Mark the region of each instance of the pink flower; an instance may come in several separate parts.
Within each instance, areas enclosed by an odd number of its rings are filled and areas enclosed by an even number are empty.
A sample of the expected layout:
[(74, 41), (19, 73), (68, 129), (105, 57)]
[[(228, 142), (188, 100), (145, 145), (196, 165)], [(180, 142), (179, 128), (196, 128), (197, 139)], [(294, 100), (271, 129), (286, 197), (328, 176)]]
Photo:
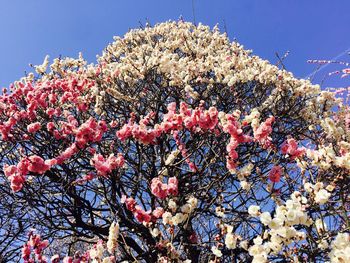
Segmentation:
[(22, 257), (25, 261), (29, 259), (31, 251), (30, 248), (30, 246), (26, 244), (24, 244), (22, 250)]
[(22, 175), (26, 175), (28, 172), (29, 160), (26, 158), (22, 159), (21, 159), (19, 163), (17, 165), (18, 172)]
[(134, 198), (131, 197), (127, 198), (124, 194), (121, 199), (121, 203), (125, 203), (126, 204), (126, 208), (130, 211), (132, 212), (135, 211), (136, 201)]
[(260, 124), (260, 126), (255, 130), (254, 131), (254, 136), (255, 140), (261, 143), (265, 148), (270, 146), (271, 140), (272, 139), (268, 136), (271, 134), (272, 130), (272, 125), (275, 120), (276, 119), (272, 116), (271, 116), (264, 122)]
[(104, 176), (110, 171), (110, 167), (108, 166), (104, 157), (100, 154), (95, 154), (93, 158), (91, 160), (93, 165), (100, 175)]
[(54, 115), (55, 111), (55, 109), (53, 108), (48, 108), (46, 111), (46, 113), (49, 117), (50, 118)]
[(35, 133), (37, 131), (41, 129), (41, 124), (38, 122), (34, 122), (36, 123), (29, 124), (27, 127), (27, 131), (31, 133)]
[(157, 207), (152, 213), (153, 216), (158, 219), (158, 218), (162, 217), (163, 213), (164, 213), (164, 209), (161, 207)]
[(273, 182), (273, 183), (277, 183), (281, 180), (280, 179), (282, 172), (282, 167), (280, 166), (275, 166), (270, 170), (269, 175), (269, 180)]
[(190, 242), (196, 244), (194, 243), (198, 243), (198, 237), (196, 233), (197, 232), (191, 232), (193, 233), (189, 236), (189, 240)]
[(66, 160), (70, 159), (74, 154), (78, 152), (78, 148), (76, 144), (77, 143), (74, 143), (65, 150), (56, 158), (57, 162), (57, 164), (61, 164)]
[(201, 109), (200, 108), (199, 114), (199, 118), (198, 123), (201, 128), (206, 129), (214, 129), (218, 122), (218, 112), (216, 108), (214, 107), (210, 107), (208, 111), (204, 111)]
[(119, 140), (124, 141), (130, 137), (132, 136), (132, 130), (133, 130), (135, 114), (133, 114), (132, 113), (131, 118), (127, 124), (123, 125), (123, 126), (120, 130), (116, 132), (116, 136), (117, 136)]
[(50, 169), (50, 166), (44, 163), (46, 162), (40, 157), (36, 155), (33, 155), (28, 158), (29, 160), (28, 171), (35, 173), (42, 174), (46, 172), (46, 171)]
[(235, 170), (235, 169), (237, 165), (232, 159), (228, 158), (227, 157), (226, 164), (227, 169), (231, 171), (231, 170)]
[(66, 256), (65, 258), (64, 256), (63, 263), (73, 263), (73, 258), (68, 256)]
[(166, 197), (168, 193), (167, 191), (168, 189), (167, 185), (162, 183), (158, 177), (154, 178), (153, 178), (151, 182), (151, 190), (152, 194), (161, 199), (167, 198)]
[(14, 165), (10, 165), (10, 166), (6, 164), (4, 166), (4, 172), (5, 176), (9, 177), (13, 176), (16, 172), (17, 174), (17, 167)]
[(178, 181), (176, 177), (172, 177), (170, 178), (169, 178), (167, 190), (168, 192), (168, 194), (176, 196), (178, 193)]
[(94, 156), (91, 160), (92, 164), (95, 168), (97, 171), (99, 175), (105, 176), (109, 173), (111, 173), (113, 169), (119, 168), (123, 166), (125, 161), (124, 160), (123, 156), (119, 153), (117, 157), (116, 157), (112, 154), (106, 159), (100, 154), (95, 154)]
[(48, 131), (52, 131), (55, 127), (55, 124), (52, 122), (48, 122), (46, 126)]
[(110, 155), (107, 160), (108, 164), (109, 164), (110, 170), (115, 170), (113, 169), (119, 168), (123, 166), (125, 162), (123, 155), (120, 153), (119, 152), (116, 158), (114, 155)]
[(235, 150), (238, 146), (238, 141), (233, 137), (232, 136), (229, 143), (226, 147), (226, 149), (228, 153), (228, 156), (233, 160), (237, 159), (238, 158), (238, 154), (236, 150)]
[(57, 255), (52, 256), (51, 259), (51, 263), (58, 263), (60, 259), (59, 255), (55, 254)]
[(46, 164), (51, 167), (57, 164), (57, 160), (54, 158), (52, 159), (45, 160), (45, 164)]
[(135, 216), (137, 220), (141, 223), (146, 222), (146, 223), (150, 222), (151, 218), (151, 215), (149, 213), (144, 211), (141, 207), (137, 205), (135, 208), (134, 216)]
[(305, 149), (303, 148), (298, 148), (298, 144), (296, 140), (292, 138), (291, 138), (284, 142), (281, 148), (281, 152), (284, 154), (288, 154), (292, 160), (303, 155), (305, 153)]

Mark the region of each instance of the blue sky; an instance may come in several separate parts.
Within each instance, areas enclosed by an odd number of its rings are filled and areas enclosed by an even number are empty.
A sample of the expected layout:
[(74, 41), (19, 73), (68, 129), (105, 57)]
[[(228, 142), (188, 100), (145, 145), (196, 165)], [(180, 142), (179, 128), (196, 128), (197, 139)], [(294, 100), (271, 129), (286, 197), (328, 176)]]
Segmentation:
[[(13, 0), (9, 1), (1, 0), (0, 8), (0, 87), (7, 86), (12, 82), (24, 75), (24, 71), (30, 71), (28, 64), (40, 64), (47, 53), (52, 58), (59, 56), (77, 56), (80, 50), (89, 62), (94, 62), (96, 54), (100, 54), (103, 48), (111, 41), (114, 35), (122, 35), (130, 28), (138, 27), (140, 22), (144, 24), (147, 18), (152, 24), (168, 20), (176, 20), (182, 15), (186, 21), (194, 21), (192, 6), (192, 0), (149, 0), (145, 1), (119, 0), (62, 0), (58, 1), (48, 0)], [(305, 77), (316, 68), (306, 63), (307, 59), (330, 59), (350, 48), (350, 0), (214, 0), (194, 0), (195, 21), (214, 26), (217, 22), (224, 31), (224, 23), (231, 39), (235, 38), (248, 49), (253, 49), (254, 53), (274, 63), (276, 62), (275, 52), (282, 54), (287, 50), (291, 51), (285, 63), (288, 70), (292, 71), (297, 77)], [(349, 82), (334, 77), (325, 82), (325, 85), (342, 85)], [(334, 70), (331, 66), (324, 69), (319, 75), (318, 81), (325, 73)], [(350, 61), (350, 55), (344, 55), (338, 59)]]

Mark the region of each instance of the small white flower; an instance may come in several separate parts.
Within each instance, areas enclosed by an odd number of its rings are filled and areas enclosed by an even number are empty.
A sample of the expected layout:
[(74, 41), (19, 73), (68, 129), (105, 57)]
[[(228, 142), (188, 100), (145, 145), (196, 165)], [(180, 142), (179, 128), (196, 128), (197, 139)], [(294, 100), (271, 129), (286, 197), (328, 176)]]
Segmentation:
[(171, 213), (167, 211), (168, 212), (164, 212), (162, 216), (162, 220), (164, 225), (169, 224), (172, 218), (172, 214)]
[(160, 233), (159, 229), (157, 228), (155, 228), (150, 231), (152, 236), (155, 237), (157, 237)]
[(263, 241), (263, 239), (259, 236), (257, 236), (257, 237), (253, 239), (254, 244), (257, 245), (261, 245)]
[(304, 188), (307, 192), (311, 193), (313, 190), (313, 185), (312, 184), (307, 182), (307, 183), (304, 184)]
[(108, 252), (112, 254), (115, 250), (117, 246), (119, 231), (119, 225), (117, 222), (113, 222), (110, 227), (109, 230), (109, 234), (108, 238), (107, 245)]
[(215, 246), (214, 245), (211, 249), (212, 253), (217, 257), (222, 257), (222, 252)]
[(321, 189), (316, 193), (315, 198), (315, 202), (319, 204), (323, 204), (327, 203), (331, 195), (328, 191), (324, 189)]
[(190, 197), (187, 202), (191, 207), (192, 208), (192, 212), (197, 206), (198, 202), (197, 198), (193, 197)]
[(225, 215), (225, 209), (219, 206), (217, 207), (216, 207), (215, 211), (217, 216), (220, 217), (224, 217)]
[(297, 218), (297, 213), (295, 209), (289, 209), (286, 215), (287, 220), (291, 222), (294, 222)]
[(186, 217), (185, 218), (184, 214), (180, 213), (176, 213), (176, 214), (172, 219), (174, 225), (176, 225), (180, 224), (185, 221)]
[(237, 238), (231, 233), (227, 233), (229, 234), (226, 234), (225, 240), (225, 244), (228, 249), (232, 249), (236, 248)]
[(245, 250), (248, 250), (248, 241), (246, 240), (244, 240), (240, 242), (239, 246)]
[(165, 165), (171, 165), (175, 160), (177, 156), (180, 152), (179, 150), (175, 150), (171, 152), (165, 162)]
[(260, 207), (255, 205), (251, 205), (248, 209), (248, 211), (249, 215), (254, 216), (258, 216), (259, 214)]
[(246, 182), (248, 181), (242, 180), (244, 181), (240, 181), (241, 188), (247, 191), (251, 188), (251, 183)]
[(323, 239), (319, 242), (318, 247), (319, 248), (322, 250), (324, 250), (328, 249), (329, 245), (327, 241), (324, 239)]
[(270, 224), (272, 220), (271, 216), (269, 212), (265, 212), (260, 215), (260, 221), (263, 223), (261, 224), (268, 225)]
[(329, 184), (326, 188), (327, 191), (332, 192), (335, 188), (335, 186), (330, 184), (330, 186)]
[(112, 259), (111, 261), (110, 257), (107, 257), (103, 259), (102, 263), (112, 263)]
[(281, 226), (283, 225), (283, 220), (281, 220), (281, 219), (277, 217), (273, 219), (272, 220), (269, 225), (269, 228), (273, 229), (277, 229)]
[(169, 209), (171, 209), (173, 212), (176, 211), (177, 207), (177, 205), (175, 201), (171, 199), (171, 201), (170, 199), (168, 203)]

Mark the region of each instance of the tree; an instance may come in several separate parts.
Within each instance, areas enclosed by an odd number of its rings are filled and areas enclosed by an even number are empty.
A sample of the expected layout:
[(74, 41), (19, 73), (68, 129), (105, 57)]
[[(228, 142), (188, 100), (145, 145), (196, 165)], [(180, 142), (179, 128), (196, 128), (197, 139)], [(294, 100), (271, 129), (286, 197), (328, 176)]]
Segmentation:
[[(0, 125), (3, 169), (1, 182), (14, 191), (3, 190), (1, 208), (6, 213), (12, 207), (5, 202), (13, 198), (16, 209), (24, 212), (22, 227), (13, 225), (22, 237), (29, 224), (51, 243), (56, 240), (54, 263), (67, 254), (64, 262), (83, 261), (106, 262), (239, 262), (317, 262), (321, 261), (346, 262), (349, 258), (349, 198), (350, 140), (348, 110), (332, 92), (321, 91), (319, 85), (312, 85), (309, 80), (297, 79), (292, 74), (253, 55), (217, 29), (181, 21), (164, 23), (131, 31), (107, 46), (96, 65), (86, 65), (85, 59), (55, 59), (47, 73), (48, 58), (36, 68), (37, 75), (31, 74), (16, 82), (0, 98)], [(30, 262), (33, 248), (39, 263), (46, 260), (40, 256), (47, 244), (32, 230), (22, 252), (23, 260)], [(77, 252), (79, 247), (85, 249), (88, 244), (96, 244), (84, 254)], [(14, 238), (15, 242), (4, 237), (15, 248), (20, 238)]]

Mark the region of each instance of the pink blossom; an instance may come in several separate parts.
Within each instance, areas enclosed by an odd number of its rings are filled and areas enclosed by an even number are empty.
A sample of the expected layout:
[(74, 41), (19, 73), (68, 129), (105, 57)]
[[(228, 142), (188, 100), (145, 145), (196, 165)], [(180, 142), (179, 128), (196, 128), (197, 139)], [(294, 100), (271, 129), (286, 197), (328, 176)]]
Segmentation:
[(48, 131), (52, 131), (55, 127), (55, 124), (52, 122), (48, 122), (46, 126)]
[(66, 160), (70, 159), (74, 154), (78, 152), (78, 148), (76, 144), (77, 143), (74, 143), (65, 150), (56, 158), (57, 164), (61, 164)]
[(23, 158), (25, 159), (21, 159), (17, 165), (18, 172), (22, 175), (26, 175), (28, 172), (29, 161), (28, 158)]
[(127, 198), (124, 194), (121, 199), (121, 203), (125, 203), (126, 206), (128, 210), (132, 212), (135, 211), (136, 201), (134, 198), (130, 197)]
[(30, 248), (31, 247), (27, 244), (24, 244), (22, 250), (22, 257), (25, 261), (29, 260), (31, 251)]
[(9, 177), (12, 176), (16, 173), (17, 173), (17, 167), (14, 165), (9, 165), (5, 164), (4, 167), (4, 172), (5, 176)]
[(281, 166), (275, 166), (270, 170), (269, 175), (269, 180), (273, 182), (273, 183), (277, 183), (281, 180), (280, 179), (282, 172), (283, 171)]
[(73, 263), (73, 258), (68, 256), (66, 256), (65, 258), (64, 256), (63, 263)]
[(116, 157), (112, 154), (106, 159), (100, 154), (95, 154), (94, 156), (91, 160), (92, 164), (95, 168), (97, 171), (99, 175), (105, 176), (109, 173), (111, 173), (113, 169), (119, 168), (123, 166), (125, 161), (124, 160), (123, 156), (119, 153), (117, 157)]
[(298, 144), (296, 140), (292, 138), (291, 138), (284, 142), (281, 148), (281, 152), (284, 154), (288, 154), (292, 160), (293, 159), (294, 159), (301, 156), (305, 153), (305, 149), (303, 148), (298, 148)]
[(46, 113), (49, 117), (50, 118), (54, 115), (55, 111), (55, 109), (53, 108), (48, 108), (46, 111)]
[(151, 182), (151, 190), (152, 194), (161, 199), (165, 199), (168, 194), (168, 187), (167, 185), (162, 183), (158, 177), (154, 178), (153, 178)]
[(51, 263), (58, 263), (60, 259), (59, 255), (55, 254), (55, 255), (51, 257)]
[(146, 223), (150, 222), (151, 218), (151, 216), (149, 212), (144, 211), (141, 207), (137, 205), (135, 208), (134, 215), (137, 220), (141, 223), (146, 222)]
[(197, 232), (191, 232), (193, 233), (189, 236), (189, 240), (190, 242), (196, 244), (194, 243), (198, 243), (198, 237), (196, 233)]
[(117, 168), (119, 168), (123, 166), (125, 162), (123, 155), (120, 153), (119, 152), (116, 158), (114, 155), (110, 155), (107, 160), (108, 163), (111, 170), (113, 170)]
[(55, 158), (51, 159), (45, 160), (45, 164), (46, 164), (50, 167), (51, 167), (57, 164), (57, 160)]
[(41, 129), (41, 124), (38, 122), (34, 122), (36, 123), (32, 123), (27, 126), (27, 131), (31, 133), (35, 133), (37, 131)]
[(228, 158), (227, 157), (226, 164), (227, 169), (231, 171), (231, 170), (235, 170), (235, 169), (237, 165), (232, 159)]
[(265, 148), (269, 147), (271, 143), (271, 138), (268, 136), (271, 134), (272, 130), (272, 125), (275, 120), (276, 119), (272, 116), (271, 116), (264, 122), (260, 124), (260, 126), (255, 130), (254, 131), (254, 136), (255, 140), (261, 143), (264, 147)]
[(173, 177), (169, 178), (168, 182), (168, 186), (167, 188), (168, 194), (176, 196), (178, 193), (178, 181), (176, 177)]
[[(92, 118), (89, 119), (89, 120), (82, 124), (79, 128), (74, 131), (76, 138), (76, 140), (77, 144), (81, 147), (85, 146), (86, 143), (91, 142), (97, 142), (101, 140), (103, 135), (107, 130), (107, 126), (105, 122), (106, 121), (100, 121), (96, 122), (96, 120)], [(73, 126), (77, 126), (78, 124), (74, 117), (72, 115), (71, 118), (70, 122)]]
[(158, 218), (162, 217), (163, 213), (164, 213), (164, 209), (161, 207), (157, 207), (152, 213), (153, 216), (158, 219)]
[(35, 173), (42, 174), (46, 172), (46, 171), (50, 169), (50, 166), (46, 164), (45, 163), (44, 158), (43, 160), (40, 156), (34, 155), (28, 158), (29, 160), (28, 171)]

